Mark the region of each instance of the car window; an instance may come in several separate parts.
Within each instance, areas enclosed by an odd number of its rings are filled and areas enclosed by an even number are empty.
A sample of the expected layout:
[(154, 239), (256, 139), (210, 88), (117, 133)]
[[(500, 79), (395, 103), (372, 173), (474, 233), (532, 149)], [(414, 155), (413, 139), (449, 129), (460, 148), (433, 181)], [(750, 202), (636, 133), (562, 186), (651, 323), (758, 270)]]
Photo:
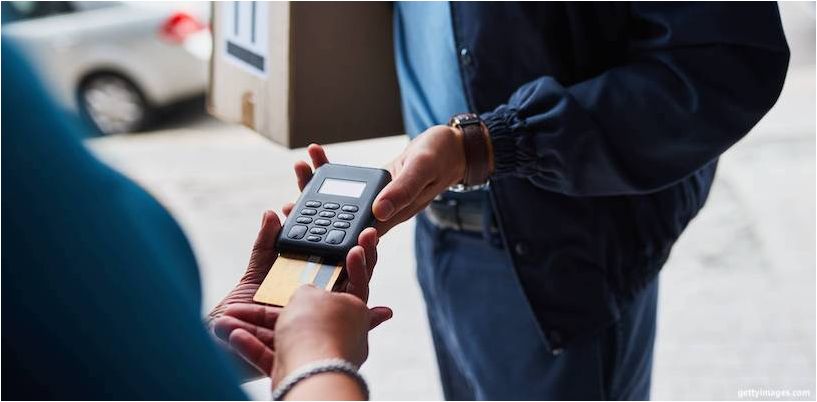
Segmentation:
[(78, 12), (89, 11), (121, 5), (121, 2), (113, 1), (2, 1), (2, 21), (3, 23), (40, 18), (57, 15)]
[(77, 11), (88, 11), (122, 5), (121, 2), (113, 1), (75, 1), (71, 2)]
[(73, 12), (75, 9), (71, 3), (67, 1), (45, 1), (41, 2), (35, 1), (11, 1), (7, 2), (3, 2), (3, 21), (15, 21), (32, 19)]

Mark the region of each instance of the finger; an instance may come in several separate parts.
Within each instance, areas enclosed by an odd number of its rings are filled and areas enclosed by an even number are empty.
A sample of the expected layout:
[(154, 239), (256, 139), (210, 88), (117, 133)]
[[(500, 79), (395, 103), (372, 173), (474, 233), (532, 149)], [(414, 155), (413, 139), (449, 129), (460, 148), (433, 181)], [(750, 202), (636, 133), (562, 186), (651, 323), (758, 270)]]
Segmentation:
[(305, 187), (311, 179), (313, 174), (312, 168), (305, 161), (299, 161), (294, 164), (294, 169), (296, 176), (298, 187), (300, 191), (303, 191)]
[(274, 211), (268, 210), (262, 214), (262, 221), (260, 229), (253, 247), (253, 251), (274, 251), (277, 238), (281, 225), (280, 221), (277, 215)]
[(278, 235), (281, 228), (281, 224), (277, 215), (272, 211), (265, 211), (262, 217), (262, 225), (252, 249), (250, 260), (247, 271), (241, 282), (261, 283), (269, 269), (277, 257), (277, 253), (275, 248)]
[(428, 161), (427, 157), (418, 157), (404, 164), (402, 168), (395, 178), (379, 193), (373, 205), (373, 213), (379, 221), (386, 221), (398, 213), (411, 204), (420, 192), (433, 178), (427, 167)]
[(280, 312), (281, 308), (273, 307), (250, 303), (237, 303), (229, 305), (225, 310), (224, 314), (254, 325), (270, 329), (274, 329), (276, 323)]
[(272, 348), (274, 344), (274, 332), (272, 328), (267, 328), (258, 326), (229, 315), (225, 315), (213, 321), (213, 331), (217, 337), (225, 341), (229, 341), (230, 334), (235, 330), (240, 329), (247, 331), (269, 347)]
[(374, 228), (367, 228), (359, 234), (358, 244), (364, 248), (365, 261), (367, 270), (367, 280), (371, 281), (372, 274), (377, 261), (377, 250), (376, 246), (378, 241), (377, 230)]
[(295, 205), (294, 203), (290, 202), (288, 202), (282, 206), (282, 212), (286, 218), (287, 217), (290, 215), (290, 214)]
[(387, 307), (374, 307), (369, 310), (370, 327), (369, 330), (373, 329), (393, 317), (393, 310)]
[(324, 150), (322, 146), (313, 143), (308, 146), (307, 151), (312, 161), (314, 168), (316, 169), (325, 164), (329, 163), (329, 161)]
[(250, 333), (240, 328), (233, 331), (229, 337), (229, 344), (235, 350), (246, 360), (266, 375), (270, 376), (274, 365), (274, 359), (275, 355), (273, 350), (269, 348), (262, 342)]
[(365, 253), (364, 248), (358, 245), (352, 248), (347, 255), (346, 260), (346, 269), (348, 277), (346, 292), (358, 297), (362, 301), (366, 302), (368, 298), (368, 271), (366, 267)]
[(287, 308), (293, 309), (298, 305), (312, 305), (325, 293), (329, 293), (324, 290), (316, 287), (312, 284), (304, 284), (297, 288), (288, 301)]
[(383, 236), (395, 226), (410, 219), (419, 213), (428, 206), (437, 195), (439, 193), (430, 184), (420, 194), (411, 205), (385, 222), (376, 222), (375, 225), (379, 236)]
[(424, 206), (417, 206), (415, 207), (411, 207), (404, 210), (399, 214), (395, 216), (391, 219), (385, 222), (380, 222), (375, 224), (378, 231), (378, 233), (382, 233), (384, 235), (390, 231), (394, 227), (410, 219), (419, 213), (424, 209)]

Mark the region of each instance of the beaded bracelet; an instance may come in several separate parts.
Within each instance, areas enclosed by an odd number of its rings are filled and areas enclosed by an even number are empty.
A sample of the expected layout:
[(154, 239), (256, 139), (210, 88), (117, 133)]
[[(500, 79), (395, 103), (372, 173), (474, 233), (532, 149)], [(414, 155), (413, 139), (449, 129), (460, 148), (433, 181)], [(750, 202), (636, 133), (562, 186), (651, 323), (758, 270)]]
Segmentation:
[(272, 392), (272, 400), (282, 400), (291, 389), (300, 382), (317, 374), (331, 372), (344, 373), (354, 378), (361, 387), (364, 396), (364, 400), (368, 400), (369, 396), (368, 386), (362, 376), (358, 372), (358, 368), (353, 364), (343, 359), (337, 358), (332, 359), (320, 360), (305, 365), (286, 376)]

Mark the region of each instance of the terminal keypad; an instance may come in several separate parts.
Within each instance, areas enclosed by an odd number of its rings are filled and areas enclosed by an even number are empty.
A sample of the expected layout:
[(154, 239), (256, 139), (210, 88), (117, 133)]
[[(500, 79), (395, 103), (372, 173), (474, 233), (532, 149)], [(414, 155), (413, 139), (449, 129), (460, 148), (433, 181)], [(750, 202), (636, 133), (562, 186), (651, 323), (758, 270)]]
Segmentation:
[[(286, 237), (293, 239), (301, 239), (305, 237), (307, 241), (314, 242), (324, 242), (328, 244), (340, 244), (346, 236), (346, 229), (351, 227), (350, 222), (354, 221), (357, 217), (356, 213), (359, 211), (359, 206), (348, 204), (341, 205), (336, 203), (328, 202), (324, 203), (314, 200), (308, 200), (303, 204), (306, 208), (302, 209), (296, 218), (296, 222), (303, 225), (294, 225)], [(332, 230), (326, 230), (327, 226), (331, 226)], [(336, 213), (339, 208), (342, 212)], [(316, 214), (318, 218), (313, 220)]]

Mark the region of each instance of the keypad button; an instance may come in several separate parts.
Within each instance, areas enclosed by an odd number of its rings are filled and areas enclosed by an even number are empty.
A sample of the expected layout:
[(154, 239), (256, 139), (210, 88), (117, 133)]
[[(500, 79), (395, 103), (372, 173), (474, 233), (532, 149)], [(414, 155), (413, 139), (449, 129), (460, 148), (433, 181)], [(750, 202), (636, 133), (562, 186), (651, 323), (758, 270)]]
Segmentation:
[(302, 225), (294, 225), (290, 230), (288, 234), (288, 237), (292, 239), (299, 239), (303, 238), (307, 230), (307, 227)]
[(319, 216), (329, 218), (331, 218), (335, 216), (335, 212), (331, 211), (321, 211), (319, 214)]
[(334, 210), (339, 208), (340, 206), (339, 204), (335, 203), (326, 203), (325, 205), (324, 203), (324, 208), (327, 209)]
[(335, 222), (333, 225), (334, 227), (339, 228), (348, 228), (350, 227), (350, 223), (346, 222)]
[(317, 212), (316, 210), (312, 209), (304, 209), (300, 212), (302, 216), (303, 215), (311, 216), (316, 214)]
[(310, 200), (308, 201), (306, 201), (304, 205), (307, 207), (314, 208), (320, 207), (321, 205), (322, 204), (318, 201)]
[(315, 222), (316, 225), (325, 226), (329, 226), (331, 222), (330, 220), (324, 219), (316, 219)]
[(320, 236), (310, 235), (311, 236), (307, 236), (306, 240), (307, 238), (308, 241), (317, 242), (321, 241), (321, 237)]
[(354, 214), (342, 213), (337, 215), (338, 218), (344, 220), (353, 220), (354, 218)]
[(359, 210), (357, 206), (351, 205), (345, 205), (342, 207), (342, 211), (349, 212), (356, 212)]
[(309, 232), (313, 234), (319, 234), (321, 235), (326, 233), (327, 231), (328, 230), (322, 227), (312, 227)]
[(331, 244), (340, 244), (345, 236), (345, 232), (340, 230), (332, 230), (327, 234), (326, 239), (326, 243)]
[(308, 224), (312, 222), (312, 218), (309, 217), (305, 217), (301, 216), (303, 217), (298, 217), (296, 220), (297, 223)]

